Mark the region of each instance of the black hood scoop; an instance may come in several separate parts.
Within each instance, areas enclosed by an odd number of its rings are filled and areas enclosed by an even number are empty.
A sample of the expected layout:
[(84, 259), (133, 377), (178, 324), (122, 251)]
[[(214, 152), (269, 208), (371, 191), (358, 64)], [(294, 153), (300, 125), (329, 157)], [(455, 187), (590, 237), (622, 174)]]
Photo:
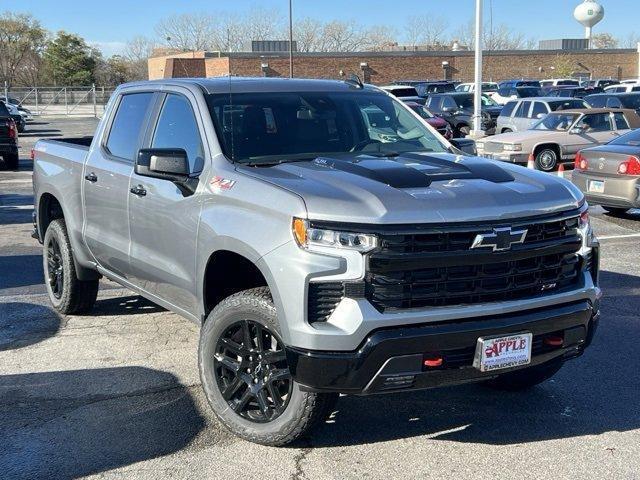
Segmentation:
[(433, 155), (428, 155), (417, 153), (404, 153), (393, 158), (362, 155), (351, 157), (320, 157), (314, 160), (313, 164), (318, 167), (336, 170), (364, 177), (399, 189), (422, 188), (429, 187), (433, 181), (446, 181), (460, 179), (481, 179), (495, 183), (511, 182), (515, 180), (512, 175), (487, 159), (467, 158), (451, 154)]

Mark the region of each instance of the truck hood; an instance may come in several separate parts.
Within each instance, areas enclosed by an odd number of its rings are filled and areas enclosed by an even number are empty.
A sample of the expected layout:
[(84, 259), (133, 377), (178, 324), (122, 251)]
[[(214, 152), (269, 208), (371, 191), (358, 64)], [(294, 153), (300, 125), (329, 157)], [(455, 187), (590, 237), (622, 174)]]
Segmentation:
[(310, 219), (355, 223), (403, 224), (457, 222), (519, 218), (576, 208), (583, 199), (582, 193), (569, 182), (554, 176), (517, 166), (476, 157), (467, 157), (450, 153), (422, 153), (404, 153), (394, 158), (378, 157), (360, 154), (320, 157), (313, 160), (269, 166), (238, 167), (238, 171), (293, 192), (304, 199)]

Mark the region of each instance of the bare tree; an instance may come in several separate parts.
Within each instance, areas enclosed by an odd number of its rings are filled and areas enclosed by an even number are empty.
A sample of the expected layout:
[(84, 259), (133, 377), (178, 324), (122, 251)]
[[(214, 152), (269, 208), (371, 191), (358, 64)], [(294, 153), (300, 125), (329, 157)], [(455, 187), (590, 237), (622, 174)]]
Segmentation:
[(448, 43), (446, 36), (449, 26), (446, 20), (441, 17), (430, 15), (422, 15), (409, 17), (405, 23), (405, 34), (404, 38), (406, 43), (414, 48), (420, 45), (425, 45), (428, 49), (436, 48), (444, 43)]
[(316, 50), (322, 34), (323, 26), (321, 22), (315, 19), (307, 17), (295, 22), (294, 25), (294, 39), (296, 42), (298, 51), (303, 52), (308, 52)]
[(611, 33), (603, 32), (592, 36), (591, 43), (591, 48), (602, 49), (610, 49), (617, 48), (619, 42)]
[(632, 32), (620, 42), (621, 47), (624, 48), (633, 48), (633, 49), (637, 48), (637, 47), (640, 42), (640, 35), (634, 32)]
[(162, 20), (156, 27), (156, 33), (170, 47), (185, 51), (193, 51), (206, 50), (210, 48), (214, 29), (215, 21), (211, 16), (202, 14), (181, 14), (183, 15), (169, 17)]
[(142, 80), (148, 78), (148, 59), (152, 54), (155, 46), (155, 42), (148, 38), (143, 36), (136, 36), (127, 42), (122, 62), (111, 62), (110, 67), (120, 67), (123, 62), (126, 67), (126, 72), (127, 80)]
[[(531, 48), (535, 46), (535, 40), (526, 38), (523, 34), (514, 31), (504, 24), (493, 26), (486, 24), (483, 28), (483, 50), (519, 50)], [(468, 46), (472, 49), (475, 49), (475, 23), (471, 19), (467, 24), (460, 27), (456, 33), (456, 38), (463, 44)]]

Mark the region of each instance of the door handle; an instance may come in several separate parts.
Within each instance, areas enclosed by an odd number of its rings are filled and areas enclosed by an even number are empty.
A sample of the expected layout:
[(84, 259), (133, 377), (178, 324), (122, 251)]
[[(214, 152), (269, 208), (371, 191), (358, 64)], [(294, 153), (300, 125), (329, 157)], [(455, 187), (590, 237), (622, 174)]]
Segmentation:
[(137, 185), (139, 186), (132, 187), (130, 190), (131, 193), (135, 195), (140, 197), (145, 196), (147, 192), (146, 191), (142, 185)]
[(84, 179), (90, 182), (93, 183), (97, 182), (98, 178), (96, 174), (94, 172), (90, 172), (92, 173), (85, 175)]

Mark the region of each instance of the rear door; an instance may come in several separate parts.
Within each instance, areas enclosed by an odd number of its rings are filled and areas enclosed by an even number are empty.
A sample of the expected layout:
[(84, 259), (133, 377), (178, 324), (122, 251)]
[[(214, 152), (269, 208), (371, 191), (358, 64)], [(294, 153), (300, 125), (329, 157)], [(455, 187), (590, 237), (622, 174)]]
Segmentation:
[(529, 126), (530, 122), (530, 118), (529, 114), (531, 106), (532, 101), (521, 101), (514, 114), (513, 122), (518, 132), (519, 131), (527, 130)]
[(85, 205), (84, 234), (85, 242), (98, 264), (108, 270), (126, 279), (130, 278), (129, 259), (130, 240), (128, 212), (129, 194), (129, 179), (133, 171), (134, 160), (146, 129), (150, 110), (155, 94), (150, 92), (123, 93), (116, 101), (100, 145), (91, 151), (85, 165), (82, 191)]
[[(133, 172), (130, 186), (140, 188), (146, 192), (144, 196), (129, 194), (131, 245), (131, 261), (134, 284), (191, 314), (196, 311), (196, 285), (195, 262), (197, 230), (201, 207), (198, 194), (186, 196), (170, 181), (140, 176)], [(199, 176), (205, 165), (205, 137), (196, 98), (188, 89), (177, 89), (159, 96), (155, 118), (148, 131), (145, 146), (152, 148), (182, 148), (187, 152), (191, 175)]]
[(618, 136), (612, 114), (606, 113), (584, 114), (575, 126), (581, 129), (581, 133), (568, 135), (569, 144), (565, 147), (565, 153), (573, 155), (583, 148), (600, 145), (609, 142)]

